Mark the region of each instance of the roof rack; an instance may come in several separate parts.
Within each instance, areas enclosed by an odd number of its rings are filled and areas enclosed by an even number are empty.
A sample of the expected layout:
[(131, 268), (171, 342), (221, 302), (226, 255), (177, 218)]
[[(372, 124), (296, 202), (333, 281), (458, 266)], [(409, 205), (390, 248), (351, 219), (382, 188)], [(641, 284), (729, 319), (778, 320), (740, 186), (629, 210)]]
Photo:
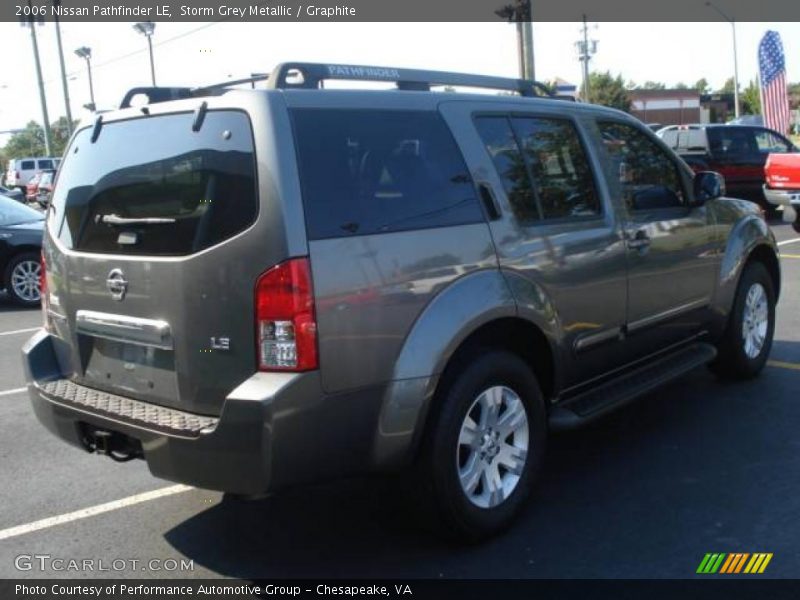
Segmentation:
[(148, 100), (148, 104), (152, 104), (166, 101), (207, 96), (217, 94), (232, 86), (268, 80), (271, 75), (265, 74), (255, 74), (251, 77), (235, 80), (230, 80), (194, 88), (184, 87), (139, 87), (133, 88), (126, 93), (120, 105), (120, 109), (129, 108), (134, 97), (144, 94)]
[(523, 96), (554, 96), (548, 88), (540, 82), (529, 80), (448, 72), (373, 66), (292, 62), (279, 64), (270, 76), (268, 87), (275, 89), (318, 89), (325, 80), (375, 81), (394, 82), (399, 90), (429, 91), (432, 85), (473, 87), (516, 92)]
[(571, 97), (553, 94), (547, 86), (538, 81), (448, 72), (373, 66), (292, 62), (279, 64), (271, 74), (260, 73), (244, 79), (228, 80), (214, 84), (192, 88), (186, 87), (135, 87), (126, 93), (120, 105), (120, 109), (129, 108), (134, 97), (145, 94), (150, 104), (174, 100), (208, 96), (219, 94), (233, 86), (267, 80), (270, 89), (319, 89), (326, 80), (372, 81), (394, 82), (399, 90), (430, 91), (432, 86), (458, 86), (515, 92), (527, 97), (543, 96), (553, 98), (575, 100)]

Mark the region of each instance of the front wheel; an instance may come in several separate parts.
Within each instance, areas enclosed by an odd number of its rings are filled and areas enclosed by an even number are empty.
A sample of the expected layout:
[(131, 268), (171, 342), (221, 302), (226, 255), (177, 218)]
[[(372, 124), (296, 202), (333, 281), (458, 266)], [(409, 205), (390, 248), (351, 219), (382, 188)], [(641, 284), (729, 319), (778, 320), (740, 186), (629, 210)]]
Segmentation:
[(747, 379), (757, 376), (765, 365), (771, 349), (773, 339), (775, 320), (775, 293), (772, 280), (764, 265), (758, 261), (747, 264), (741, 276), (726, 332), (718, 345), (718, 356), (711, 366), (713, 371), (724, 378), (735, 379)]
[(530, 491), (544, 453), (546, 437), (546, 413), (542, 395), (533, 372), (518, 356), (504, 351), (488, 350), (461, 364), (442, 393), (440, 411), (432, 429), (424, 459), (428, 493), (433, 501), (439, 521), (456, 538), (465, 541), (476, 541), (498, 533), (510, 524), (520, 511)]

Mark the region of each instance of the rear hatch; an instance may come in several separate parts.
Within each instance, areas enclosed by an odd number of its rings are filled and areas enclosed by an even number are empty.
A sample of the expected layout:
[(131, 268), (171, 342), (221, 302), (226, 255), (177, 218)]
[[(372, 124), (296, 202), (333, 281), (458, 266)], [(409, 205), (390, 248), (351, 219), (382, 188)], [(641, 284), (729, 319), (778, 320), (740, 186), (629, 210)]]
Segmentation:
[(778, 154), (769, 154), (765, 167), (766, 182), (769, 188), (777, 189), (800, 190), (800, 153), (789, 154), (783, 153)]
[(254, 286), (259, 274), (286, 257), (254, 226), (260, 209), (252, 125), (246, 112), (234, 110), (209, 110), (200, 120), (192, 112), (159, 114), (96, 124), (76, 134), (58, 176), (48, 217), (45, 253), (47, 268), (47, 300), (50, 329), (64, 342), (58, 344), (62, 369), (79, 384), (200, 414), (219, 414), (226, 394), (256, 371), (253, 304)]

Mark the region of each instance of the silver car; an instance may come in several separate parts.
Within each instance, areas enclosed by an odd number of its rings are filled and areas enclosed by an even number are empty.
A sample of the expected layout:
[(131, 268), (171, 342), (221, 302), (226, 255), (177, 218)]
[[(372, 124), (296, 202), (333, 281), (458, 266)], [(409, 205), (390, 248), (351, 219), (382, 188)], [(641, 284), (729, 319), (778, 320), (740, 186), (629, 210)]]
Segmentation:
[[(694, 173), (642, 123), (619, 111), (538, 96), (534, 82), (394, 68), (291, 63), (276, 67), (264, 89), (150, 88), (131, 90), (119, 111), (103, 114), (73, 134), (48, 213), (44, 245), (44, 326), (23, 348), (29, 391), (36, 415), (51, 432), (73, 444), (120, 461), (143, 457), (154, 476), (248, 496), (353, 473), (407, 471), (448, 531), (463, 539), (482, 539), (505, 528), (520, 510), (542, 464), (548, 430), (580, 426), (705, 363), (726, 378), (751, 378), (761, 372), (771, 348), (780, 278), (775, 239), (755, 205), (724, 197), (724, 183), (716, 173)], [(395, 90), (324, 89), (322, 80), (368, 80), (394, 84)], [(518, 92), (518, 96), (434, 93), (433, 85), (483, 87)], [(149, 97), (147, 106), (130, 106), (138, 93)]]

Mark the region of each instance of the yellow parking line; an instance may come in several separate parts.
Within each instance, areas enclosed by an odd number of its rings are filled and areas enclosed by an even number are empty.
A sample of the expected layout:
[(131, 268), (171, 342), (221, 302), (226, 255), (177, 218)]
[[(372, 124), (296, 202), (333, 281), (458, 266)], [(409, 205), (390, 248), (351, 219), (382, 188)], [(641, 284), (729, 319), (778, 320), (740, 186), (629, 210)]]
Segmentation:
[(800, 363), (795, 363), (779, 361), (771, 360), (767, 362), (767, 365), (773, 367), (800, 371)]

